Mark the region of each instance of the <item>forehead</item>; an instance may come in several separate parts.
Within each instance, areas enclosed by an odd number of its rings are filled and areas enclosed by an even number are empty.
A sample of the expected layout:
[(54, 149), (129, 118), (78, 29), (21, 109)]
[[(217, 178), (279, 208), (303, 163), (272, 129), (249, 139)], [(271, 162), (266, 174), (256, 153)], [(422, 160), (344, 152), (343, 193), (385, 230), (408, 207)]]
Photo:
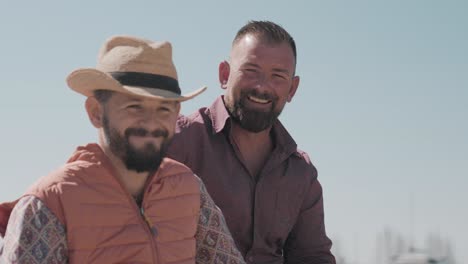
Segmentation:
[(241, 64), (246, 63), (262, 63), (277, 64), (286, 67), (293, 67), (294, 69), (295, 61), (294, 54), (292, 49), (286, 41), (279, 43), (273, 43), (262, 38), (251, 34), (248, 34), (243, 37), (233, 44), (231, 51), (231, 58), (232, 62)]
[(139, 103), (147, 105), (156, 106), (166, 105), (168, 106), (172, 105), (176, 105), (177, 103), (173, 101), (163, 100), (134, 95), (123, 93), (118, 92), (114, 92), (109, 100), (109, 102), (117, 105), (122, 104), (134, 102), (135, 103)]

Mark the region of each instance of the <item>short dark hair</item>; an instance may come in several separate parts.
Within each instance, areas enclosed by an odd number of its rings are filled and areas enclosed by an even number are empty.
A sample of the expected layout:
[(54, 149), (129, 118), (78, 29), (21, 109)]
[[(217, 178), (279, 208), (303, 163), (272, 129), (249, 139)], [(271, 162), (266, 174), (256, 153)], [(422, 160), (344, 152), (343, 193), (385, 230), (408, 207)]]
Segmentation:
[(283, 42), (287, 42), (290, 46), (293, 52), (296, 63), (297, 61), (297, 56), (296, 45), (294, 40), (291, 36), (284, 28), (277, 24), (273, 22), (269, 21), (257, 21), (251, 20), (238, 31), (234, 39), (232, 44), (235, 44), (246, 35), (251, 34), (262, 38), (270, 43), (279, 44)]
[(108, 101), (113, 94), (114, 92), (110, 90), (105, 90), (101, 89), (99, 90), (95, 90), (93, 93), (94, 97), (98, 100), (99, 103), (104, 104)]

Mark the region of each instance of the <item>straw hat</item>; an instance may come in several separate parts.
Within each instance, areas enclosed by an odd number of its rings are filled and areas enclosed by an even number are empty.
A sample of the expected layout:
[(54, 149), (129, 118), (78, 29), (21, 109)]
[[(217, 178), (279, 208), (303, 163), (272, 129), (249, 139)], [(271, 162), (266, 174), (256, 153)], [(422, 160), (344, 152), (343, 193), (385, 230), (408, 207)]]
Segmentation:
[(67, 84), (73, 90), (86, 96), (92, 96), (95, 90), (108, 90), (135, 95), (159, 99), (175, 101), (183, 101), (191, 99), (206, 90), (206, 86), (188, 94), (182, 95), (178, 82), (177, 72), (172, 60), (172, 46), (168, 41), (156, 42), (129, 36), (114, 36), (106, 41), (100, 51), (96, 68), (84, 68), (73, 71), (67, 78)]

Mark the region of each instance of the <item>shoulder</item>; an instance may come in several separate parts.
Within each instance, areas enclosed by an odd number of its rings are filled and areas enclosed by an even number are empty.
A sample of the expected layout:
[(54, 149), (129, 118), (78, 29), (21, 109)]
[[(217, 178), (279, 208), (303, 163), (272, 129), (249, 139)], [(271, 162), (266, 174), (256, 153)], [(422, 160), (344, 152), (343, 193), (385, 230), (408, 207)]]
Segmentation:
[(191, 189), (193, 188), (199, 191), (201, 181), (193, 172), (191, 169), (182, 163), (170, 158), (166, 157), (161, 164), (156, 178), (167, 180), (170, 180), (171, 182), (181, 184), (181, 183)]
[(165, 170), (161, 173), (163, 177), (174, 177), (178, 178), (182, 180), (188, 181), (197, 188), (201, 196), (202, 201), (208, 197), (209, 197), (208, 191), (207, 191), (206, 187), (203, 182), (189, 167), (182, 163), (170, 158), (165, 158), (163, 162), (160, 167)]
[(312, 162), (307, 152), (304, 151), (300, 149), (296, 149), (296, 151), (291, 155), (290, 159), (290, 163), (291, 169), (293, 169), (295, 173), (296, 174), (303, 175), (309, 180), (313, 180), (317, 179), (317, 170), (313, 163)]
[(97, 164), (85, 161), (74, 161), (65, 164), (59, 168), (45, 176), (41, 177), (28, 191), (29, 192), (35, 191), (50, 192), (54, 193), (55, 192), (61, 193), (63, 188), (67, 186), (76, 186), (76, 183), (80, 181), (80, 177), (86, 175), (93, 173), (97, 170), (102, 169)]
[(168, 156), (177, 160), (187, 163), (196, 155), (198, 149), (207, 141), (207, 137), (211, 134), (212, 129), (211, 120), (207, 113), (208, 109), (206, 108), (202, 108), (188, 116), (180, 115), (178, 118), (174, 135), (167, 153)]
[(199, 124), (204, 124), (210, 121), (209, 116), (209, 109), (205, 107), (204, 107), (202, 108), (201, 108), (189, 115), (179, 115), (179, 116), (176, 123), (176, 129), (178, 130), (182, 130), (190, 128), (194, 125)]
[(306, 154), (308, 153), (302, 150), (297, 148), (295, 152), (292, 154), (296, 157), (303, 160), (305, 162), (309, 164), (312, 164), (310, 160), (310, 158), (308, 154)]
[(189, 176), (190, 177), (196, 177), (192, 170), (189, 167), (182, 163), (178, 161), (168, 157), (165, 157), (161, 163), (160, 168), (159, 166), (160, 175), (165, 176), (167, 176), (180, 175), (180, 174)]
[(37, 219), (39, 221), (45, 221), (45, 219), (56, 220), (56, 218), (50, 209), (46, 205), (42, 200), (34, 196), (26, 195), (19, 199), (12, 212), (11, 217), (11, 221), (18, 220), (14, 218), (16, 217), (27, 221), (29, 220), (24, 218), (29, 218), (37, 216), (42, 216)]
[(30, 196), (34, 196), (44, 203), (57, 217), (61, 223), (65, 223), (64, 204), (67, 204), (71, 201), (76, 200), (77, 195), (83, 195), (83, 189), (88, 184), (82, 184), (87, 180), (84, 178), (92, 178), (85, 175), (92, 175), (98, 177), (98, 175), (104, 175), (104, 173), (96, 173), (97, 165), (84, 161), (74, 161), (66, 164), (48, 175), (41, 178), (28, 189), (25, 195)]
[[(308, 177), (304, 180), (311, 179), (315, 179), (317, 176), (317, 171), (315, 167), (312, 163), (308, 153), (298, 148), (297, 144), (288, 131), (279, 120), (274, 124), (272, 130), (276, 138), (276, 143), (284, 154), (288, 156), (288, 170), (292, 170), (294, 175), (305, 175)], [(299, 180), (303, 180), (303, 177), (299, 177)]]
[(14, 207), (12, 211), (8, 222), (7, 235), (9, 231), (15, 232), (21, 229), (27, 229), (31, 227), (28, 225), (34, 225), (35, 230), (39, 230), (51, 224), (56, 227), (56, 231), (62, 235), (65, 235), (65, 231), (64, 227), (61, 223), (57, 217), (52, 211), (42, 200), (37, 197), (30, 195), (26, 195), (19, 199), (17, 204)]

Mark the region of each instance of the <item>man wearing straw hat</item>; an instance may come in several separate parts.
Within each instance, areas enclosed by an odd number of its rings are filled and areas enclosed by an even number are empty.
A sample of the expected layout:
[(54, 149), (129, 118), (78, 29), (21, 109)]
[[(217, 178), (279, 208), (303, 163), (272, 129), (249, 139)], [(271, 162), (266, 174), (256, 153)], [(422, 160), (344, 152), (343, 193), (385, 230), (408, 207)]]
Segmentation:
[(206, 86), (188, 95), (181, 95), (175, 67), (172, 61), (172, 50), (170, 42), (155, 42), (128, 36), (117, 36), (107, 40), (99, 53), (97, 68), (76, 70), (68, 76), (67, 82), (71, 89), (87, 97), (85, 107), (91, 123), (99, 132), (99, 143), (78, 147), (65, 165), (37, 182), (18, 200), (0, 205), (0, 232), (4, 237), (4, 245), (0, 257), (0, 263), (216, 263), (244, 263), (226, 226), (223, 215), (207, 193), (203, 184), (185, 165), (165, 157), (166, 150), (173, 136), (181, 102), (192, 98), (204, 91)]

